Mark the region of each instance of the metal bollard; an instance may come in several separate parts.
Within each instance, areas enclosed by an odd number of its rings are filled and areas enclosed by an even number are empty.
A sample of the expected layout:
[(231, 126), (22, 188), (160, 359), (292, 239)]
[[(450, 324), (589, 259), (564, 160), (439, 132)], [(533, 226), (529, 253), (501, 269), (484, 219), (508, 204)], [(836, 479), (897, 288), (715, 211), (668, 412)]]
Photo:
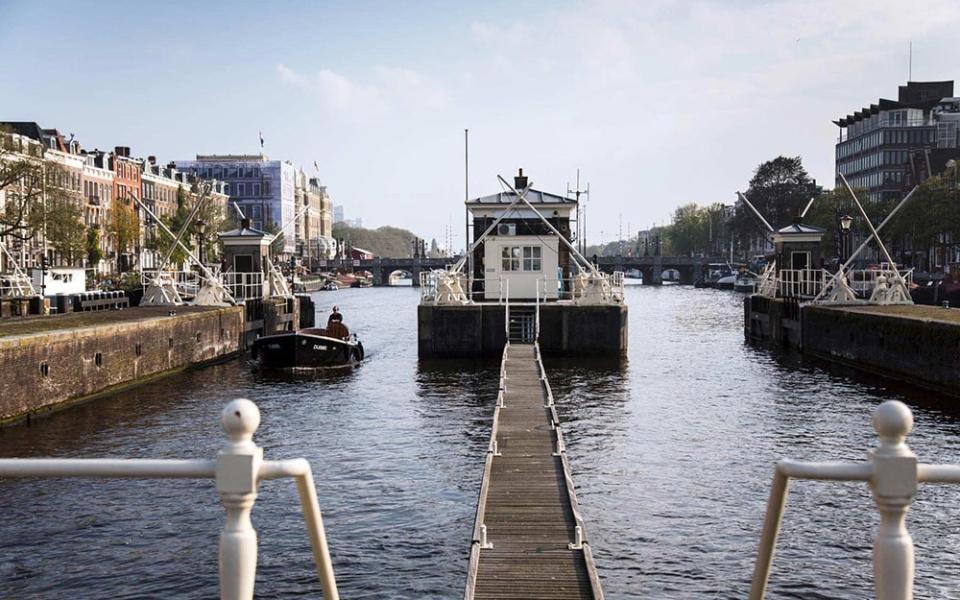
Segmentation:
[(260, 423), (259, 409), (253, 402), (243, 399), (238, 399), (229, 403), (222, 412), (221, 421), (229, 439), (217, 457), (215, 471), (216, 487), (227, 513), (225, 525), (220, 537), (220, 591), (222, 600), (253, 600), (257, 559), (257, 535), (251, 524), (250, 514), (257, 496), (258, 476), (264, 452), (253, 442), (252, 437)]
[(942, 303), (942, 307), (946, 309), (948, 309), (950, 308), (950, 304), (949, 300), (944, 300)]

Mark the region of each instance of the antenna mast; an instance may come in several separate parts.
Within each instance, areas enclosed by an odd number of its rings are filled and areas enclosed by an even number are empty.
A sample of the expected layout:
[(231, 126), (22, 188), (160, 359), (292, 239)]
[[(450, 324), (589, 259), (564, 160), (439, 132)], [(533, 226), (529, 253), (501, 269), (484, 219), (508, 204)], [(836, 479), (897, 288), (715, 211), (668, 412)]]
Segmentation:
[(577, 167), (576, 184), (576, 188), (571, 190), (568, 182), (567, 195), (574, 194), (577, 202), (577, 239), (578, 249), (582, 254), (586, 249), (585, 240), (586, 236), (585, 215), (585, 206), (581, 206), (580, 200), (581, 194), (586, 194), (585, 203), (589, 198), (589, 183), (586, 190), (580, 189), (580, 169)]
[(909, 52), (908, 73), (908, 84), (912, 79), (912, 39), (910, 39), (909, 44)]

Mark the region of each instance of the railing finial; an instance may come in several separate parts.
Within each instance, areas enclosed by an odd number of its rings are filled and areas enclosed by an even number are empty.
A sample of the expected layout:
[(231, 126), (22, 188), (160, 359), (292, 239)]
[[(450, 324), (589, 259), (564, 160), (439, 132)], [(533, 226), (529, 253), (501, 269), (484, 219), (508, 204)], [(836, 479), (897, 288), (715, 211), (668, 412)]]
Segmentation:
[(905, 446), (905, 438), (911, 431), (913, 427), (913, 415), (909, 408), (902, 402), (895, 400), (887, 400), (874, 410), (872, 420), (874, 429), (880, 438), (880, 448), (887, 450), (902, 450)]
[(221, 414), (221, 422), (225, 431), (230, 439), (234, 444), (241, 444), (252, 443), (252, 437), (259, 426), (261, 419), (260, 412), (256, 404), (249, 400), (240, 398), (227, 403)]

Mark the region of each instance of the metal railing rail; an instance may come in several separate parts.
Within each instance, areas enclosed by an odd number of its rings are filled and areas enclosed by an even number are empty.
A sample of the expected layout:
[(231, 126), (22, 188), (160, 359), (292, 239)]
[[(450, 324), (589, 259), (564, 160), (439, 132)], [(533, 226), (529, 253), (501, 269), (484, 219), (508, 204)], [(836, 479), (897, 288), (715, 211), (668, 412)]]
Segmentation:
[(509, 341), (510, 337), (510, 310), (509, 287), (509, 279), (505, 283), (505, 332), (506, 340)]
[(179, 293), (189, 295), (195, 295), (199, 289), (201, 282), (200, 274), (194, 271), (172, 270), (164, 270), (153, 269), (141, 271), (141, 284), (144, 288), (162, 276), (166, 276), (170, 278), (176, 286)]
[(534, 342), (538, 342), (539, 338), (540, 328), (540, 295), (539, 286), (537, 286), (536, 298), (535, 307), (535, 315), (534, 338)]
[(238, 300), (243, 300), (264, 297), (264, 275), (260, 272), (241, 272), (229, 271), (220, 274), (220, 278), (225, 289), (230, 293), (232, 297)]
[(916, 456), (904, 441), (913, 427), (913, 416), (908, 407), (899, 401), (891, 400), (883, 403), (873, 413), (873, 426), (879, 437), (879, 445), (868, 453), (868, 461), (859, 463), (815, 463), (784, 460), (777, 462), (752, 581), (750, 600), (762, 600), (765, 595), (781, 520), (785, 507), (790, 479), (803, 479), (827, 481), (860, 481), (869, 483), (880, 514), (880, 523), (873, 546), (873, 556), (876, 599), (881, 600), (911, 600), (913, 596), (914, 564), (914, 549), (912, 539), (905, 525), (905, 518), (920, 483), (960, 483), (960, 465), (931, 465), (919, 464)]
[(79, 478), (177, 478), (214, 479), (221, 501), (226, 511), (226, 521), (220, 537), (219, 561), (220, 569), (220, 599), (225, 600), (253, 600), (257, 557), (257, 536), (249, 518), (262, 480), (295, 478), (317, 570), (325, 600), (338, 600), (339, 596), (310, 465), (305, 459), (273, 461), (263, 460), (263, 450), (253, 442), (252, 437), (260, 422), (260, 411), (252, 401), (237, 399), (227, 404), (221, 415), (221, 421), (229, 439), (215, 460), (103, 459), (9, 458), (0, 460), (0, 477)]

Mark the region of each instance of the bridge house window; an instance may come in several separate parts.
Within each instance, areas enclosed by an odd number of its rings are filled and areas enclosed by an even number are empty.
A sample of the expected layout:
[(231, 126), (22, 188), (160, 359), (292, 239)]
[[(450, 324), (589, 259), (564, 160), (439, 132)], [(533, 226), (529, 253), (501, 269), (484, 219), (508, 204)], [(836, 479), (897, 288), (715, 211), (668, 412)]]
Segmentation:
[(502, 248), (502, 271), (541, 271), (542, 267), (541, 254), (542, 250), (540, 246), (512, 246)]

